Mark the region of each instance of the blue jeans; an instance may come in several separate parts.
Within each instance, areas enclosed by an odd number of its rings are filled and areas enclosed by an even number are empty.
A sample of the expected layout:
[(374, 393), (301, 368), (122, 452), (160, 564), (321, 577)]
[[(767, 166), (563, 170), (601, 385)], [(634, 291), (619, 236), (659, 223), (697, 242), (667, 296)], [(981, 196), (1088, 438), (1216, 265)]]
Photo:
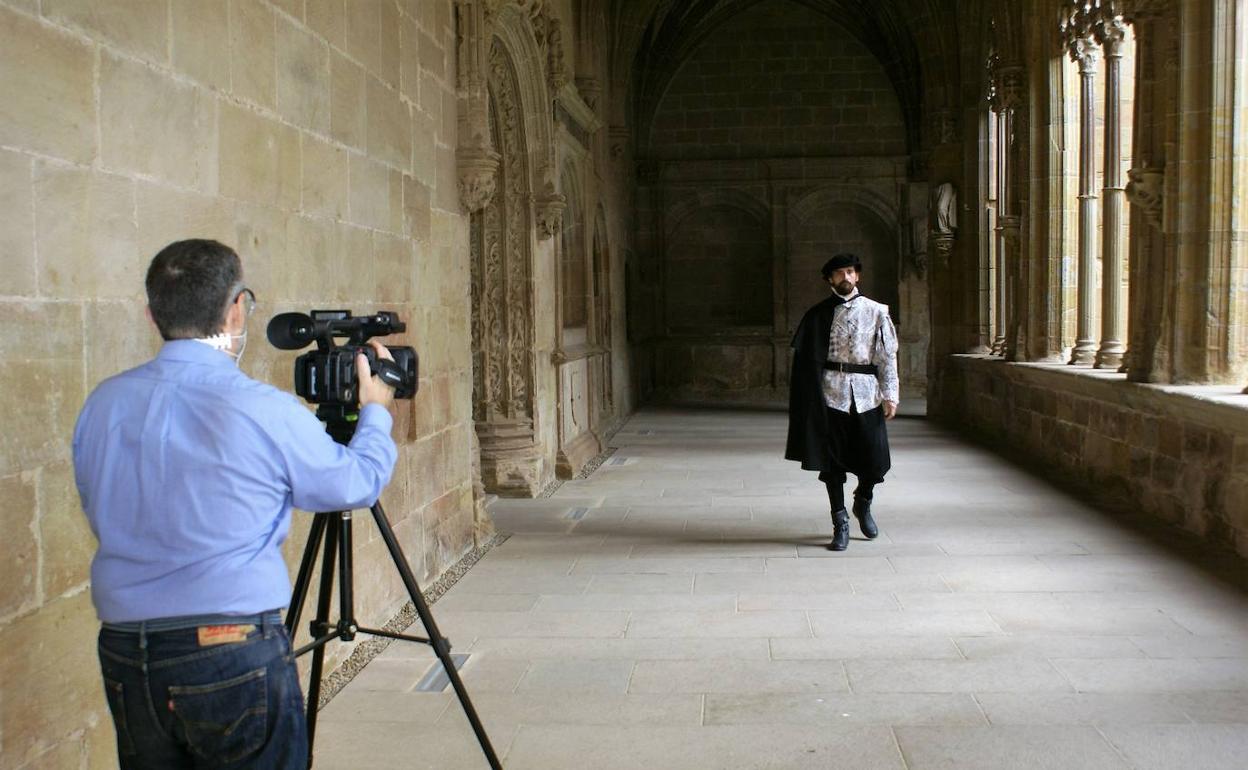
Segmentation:
[(157, 620), (139, 624), (105, 625), (100, 631), (98, 648), (106, 695), (115, 726), (121, 770), (168, 770), (176, 768), (252, 768), (302, 770), (307, 767), (307, 736), (304, 705), (288, 635), (277, 612), (245, 618), (197, 617), (198, 625), (247, 624), (256, 626), (240, 641), (201, 645), (199, 626), (187, 627), (185, 619)]

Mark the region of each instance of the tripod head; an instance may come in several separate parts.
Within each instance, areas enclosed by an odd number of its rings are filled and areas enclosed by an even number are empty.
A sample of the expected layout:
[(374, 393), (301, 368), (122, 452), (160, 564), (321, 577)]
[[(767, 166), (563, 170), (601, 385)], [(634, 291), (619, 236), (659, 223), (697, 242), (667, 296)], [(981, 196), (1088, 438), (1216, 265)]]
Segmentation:
[(342, 404), (319, 404), (315, 416), (325, 424), (326, 431), (336, 443), (345, 445), (349, 443), (355, 432), (359, 417), (359, 407)]

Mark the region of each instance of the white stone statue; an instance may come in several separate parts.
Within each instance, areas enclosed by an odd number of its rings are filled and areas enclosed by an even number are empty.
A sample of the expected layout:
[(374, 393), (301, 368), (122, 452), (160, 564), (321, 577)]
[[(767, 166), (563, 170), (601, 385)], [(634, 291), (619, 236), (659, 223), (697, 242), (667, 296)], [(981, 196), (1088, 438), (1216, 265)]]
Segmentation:
[(957, 228), (957, 217), (956, 213), (957, 195), (954, 186), (948, 181), (937, 186), (932, 192), (932, 203), (934, 219), (932, 233), (942, 235), (952, 235)]

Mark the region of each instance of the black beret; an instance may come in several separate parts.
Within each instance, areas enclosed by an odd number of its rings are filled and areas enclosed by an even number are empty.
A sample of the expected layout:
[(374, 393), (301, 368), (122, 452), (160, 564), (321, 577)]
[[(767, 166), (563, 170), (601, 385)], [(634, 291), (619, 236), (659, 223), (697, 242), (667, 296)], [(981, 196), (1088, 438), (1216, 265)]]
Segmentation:
[(856, 255), (849, 253), (842, 253), (834, 256), (825, 263), (821, 270), (822, 277), (826, 280), (838, 269), (849, 267), (854, 267), (856, 271), (862, 272), (862, 264), (860, 259)]

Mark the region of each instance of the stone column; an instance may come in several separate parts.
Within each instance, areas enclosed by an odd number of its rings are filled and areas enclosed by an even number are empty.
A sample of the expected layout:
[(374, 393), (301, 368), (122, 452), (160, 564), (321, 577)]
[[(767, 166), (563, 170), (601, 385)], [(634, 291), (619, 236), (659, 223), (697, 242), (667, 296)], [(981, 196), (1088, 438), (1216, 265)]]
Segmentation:
[(1079, 66), (1081, 92), (1080, 99), (1080, 143), (1078, 237), (1078, 305), (1077, 338), (1069, 364), (1090, 364), (1094, 362), (1097, 346), (1093, 337), (1094, 291), (1097, 274), (1096, 267), (1096, 240), (1097, 196), (1094, 190), (1095, 172), (1095, 101), (1094, 90), (1098, 48), (1090, 35), (1083, 35), (1074, 39), (1069, 45), (1070, 56)]
[(1005, 206), (1006, 152), (1005, 148), (1008, 141), (1006, 131), (1006, 110), (998, 105), (994, 105), (994, 111), (997, 115), (994, 152), (996, 173), (994, 181), (996, 200), (995, 244), (994, 309), (995, 322), (991, 351), (992, 355), (1004, 355), (1006, 343), (1006, 320), (1008, 316), (1006, 268), (1006, 232), (1003, 220), (1007, 210)]
[(1095, 368), (1120, 369), (1124, 358), (1122, 311), (1122, 286), (1124, 247), (1121, 231), (1124, 190), (1121, 175), (1121, 152), (1120, 79), (1121, 49), (1126, 30), (1122, 17), (1104, 18), (1097, 26), (1097, 36), (1104, 49), (1106, 62), (1104, 180), (1104, 206), (1102, 226), (1103, 267), (1101, 344), (1096, 356)]
[(1018, 209), (1017, 187), (1020, 183), (1017, 147), (1017, 131), (1019, 112), (1022, 102), (1024, 72), (1021, 66), (1011, 64), (999, 68), (1000, 80), (996, 91), (1001, 109), (1002, 136), (1001, 191), (999, 202), (999, 219), (1002, 236), (1000, 243), (1002, 259), (1001, 288), (1003, 293), (1001, 327), (1003, 338), (1001, 354), (1012, 361), (1021, 359), (1019, 327), (1023, 292), (1019, 289), (1019, 281), (1023, 273), (1023, 258), (1021, 250), (1021, 213)]

